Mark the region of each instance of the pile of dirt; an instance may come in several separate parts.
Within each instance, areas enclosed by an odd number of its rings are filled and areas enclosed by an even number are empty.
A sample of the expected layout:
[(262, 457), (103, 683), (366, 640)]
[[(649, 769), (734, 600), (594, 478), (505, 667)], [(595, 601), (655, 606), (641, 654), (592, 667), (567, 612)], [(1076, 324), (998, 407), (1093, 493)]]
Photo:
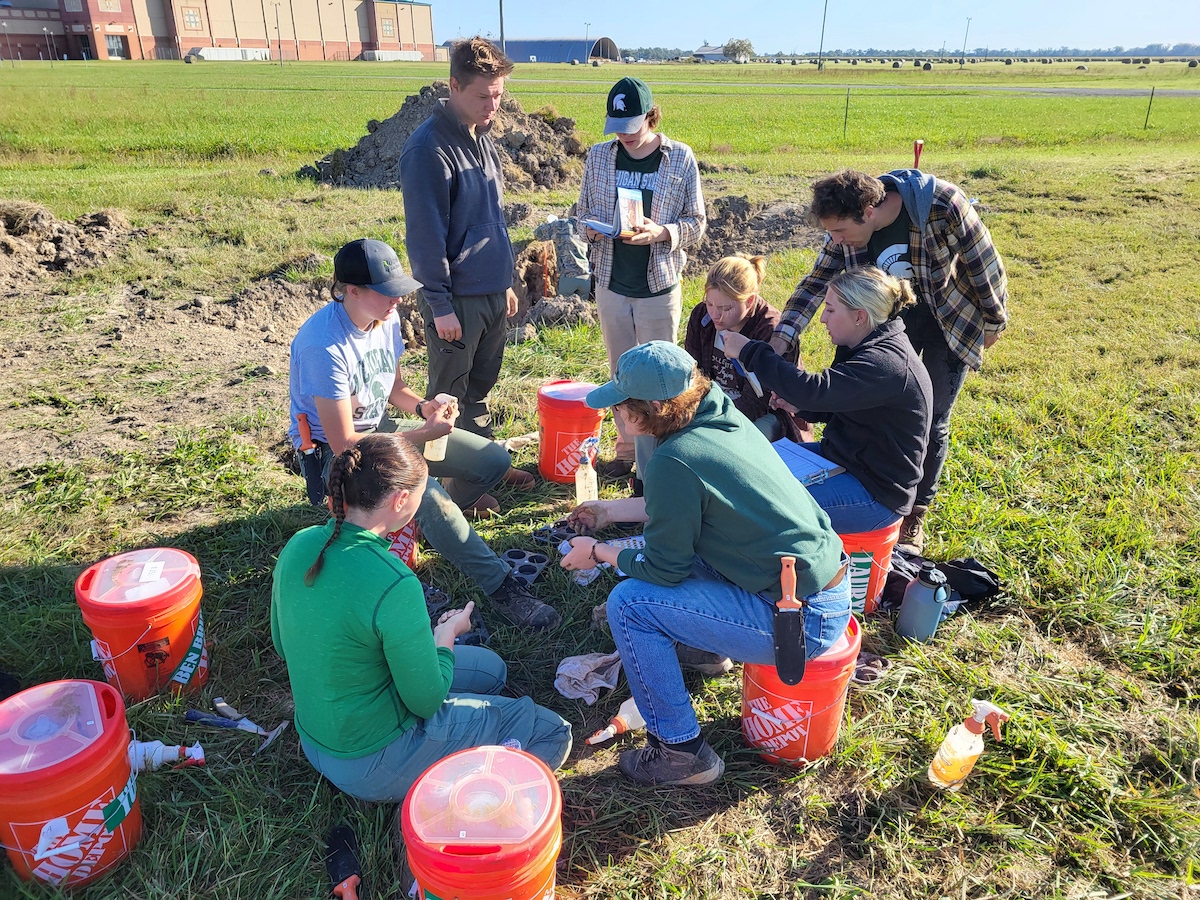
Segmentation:
[[(527, 114), (516, 99), (506, 93), (489, 134), (499, 149), (504, 172), (506, 190), (528, 190), (536, 187), (551, 188), (580, 179), (586, 148), (575, 130), (575, 120), (558, 116), (549, 110)], [(432, 114), (439, 100), (449, 96), (449, 87), (446, 81), (437, 81), (422, 88), (419, 94), (409, 96), (396, 114), (384, 121), (370, 120), (367, 124), (368, 133), (352, 148), (335, 150), (324, 158), (301, 170), (300, 174), (338, 185), (373, 188), (400, 189), (399, 160), (408, 137)]]
[(749, 256), (766, 254), (790, 248), (818, 247), (824, 242), (824, 232), (809, 222), (806, 207), (799, 204), (781, 201), (769, 204), (752, 204), (747, 197), (729, 195), (709, 200), (707, 206), (707, 229), (701, 244), (689, 253), (687, 275), (699, 274), (720, 258), (740, 252)]
[(41, 279), (47, 272), (64, 273), (92, 266), (109, 256), (133, 235), (133, 229), (121, 213), (114, 210), (103, 210), (81, 216), (72, 223), (59, 220), (48, 210), (36, 204), (10, 200), (0, 200), (0, 293), (11, 291), (22, 285)]

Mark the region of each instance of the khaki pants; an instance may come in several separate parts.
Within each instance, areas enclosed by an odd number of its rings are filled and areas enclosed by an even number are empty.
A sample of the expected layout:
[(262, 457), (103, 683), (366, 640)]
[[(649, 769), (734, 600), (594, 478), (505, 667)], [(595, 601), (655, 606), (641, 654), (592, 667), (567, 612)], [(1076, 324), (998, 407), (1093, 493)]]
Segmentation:
[[(650, 298), (629, 298), (597, 285), (596, 299), (603, 337), (609, 362), (610, 376), (614, 375), (619, 357), (632, 347), (654, 340), (677, 342), (682, 308), (682, 288), (677, 284), (669, 293)], [(626, 434), (625, 425), (619, 411), (613, 408), (614, 419), (618, 432), (618, 437), (615, 455), (617, 459), (631, 460), (635, 458), (634, 440)], [(638, 455), (639, 471), (646, 461)]]

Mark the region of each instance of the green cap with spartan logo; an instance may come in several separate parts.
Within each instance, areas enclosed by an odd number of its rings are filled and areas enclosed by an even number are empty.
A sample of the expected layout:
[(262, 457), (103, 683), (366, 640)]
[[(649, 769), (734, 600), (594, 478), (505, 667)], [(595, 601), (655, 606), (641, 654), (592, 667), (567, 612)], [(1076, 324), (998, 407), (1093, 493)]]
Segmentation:
[(358, 239), (343, 246), (334, 257), (334, 277), (337, 282), (369, 288), (389, 297), (401, 297), (412, 293), (422, 287), (421, 283), (406, 274), (393, 248), (385, 242), (371, 239)]
[(638, 78), (626, 77), (617, 82), (609, 92), (607, 106), (607, 115), (604, 134), (620, 133), (627, 134), (637, 132), (641, 127), (647, 114), (653, 106), (652, 94), (648, 86)]

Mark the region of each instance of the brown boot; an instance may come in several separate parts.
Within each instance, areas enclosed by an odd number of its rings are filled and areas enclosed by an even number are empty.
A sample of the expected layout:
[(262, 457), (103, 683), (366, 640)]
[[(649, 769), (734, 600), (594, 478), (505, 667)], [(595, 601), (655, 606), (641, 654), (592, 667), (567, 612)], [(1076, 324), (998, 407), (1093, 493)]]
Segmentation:
[(911, 555), (920, 556), (923, 552), (925, 541), (924, 521), (928, 508), (924, 506), (916, 506), (910, 514), (904, 518), (896, 547), (895, 548)]

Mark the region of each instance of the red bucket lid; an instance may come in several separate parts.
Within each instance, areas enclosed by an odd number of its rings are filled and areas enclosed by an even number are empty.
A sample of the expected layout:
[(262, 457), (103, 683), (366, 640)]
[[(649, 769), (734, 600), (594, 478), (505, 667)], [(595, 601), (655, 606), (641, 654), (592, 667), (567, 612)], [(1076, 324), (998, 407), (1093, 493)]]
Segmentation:
[(553, 406), (586, 406), (585, 397), (598, 386), (588, 382), (577, 382), (569, 380), (555, 380), (546, 383), (538, 390), (538, 398), (541, 403)]
[(524, 860), (553, 840), (560, 826), (561, 792), (551, 770), (540, 760), (525, 752), (497, 746), (484, 746), (455, 753), (429, 767), (413, 786), (403, 804), (402, 828), (409, 851), (447, 853), (479, 871)]
[(75, 771), (115, 752), (124, 753), (130, 738), (119, 693), (107, 684), (84, 680), (68, 680), (48, 683), (25, 690), (0, 702), (0, 782), (6, 790), (51, 779), (70, 778)]
[(86, 569), (79, 577), (75, 587), (76, 597), (83, 610), (100, 615), (125, 615), (131, 613), (151, 615), (168, 610), (190, 599), (200, 589), (200, 570), (197, 560), (187, 552), (170, 548), (149, 548), (129, 552), (105, 559)]

